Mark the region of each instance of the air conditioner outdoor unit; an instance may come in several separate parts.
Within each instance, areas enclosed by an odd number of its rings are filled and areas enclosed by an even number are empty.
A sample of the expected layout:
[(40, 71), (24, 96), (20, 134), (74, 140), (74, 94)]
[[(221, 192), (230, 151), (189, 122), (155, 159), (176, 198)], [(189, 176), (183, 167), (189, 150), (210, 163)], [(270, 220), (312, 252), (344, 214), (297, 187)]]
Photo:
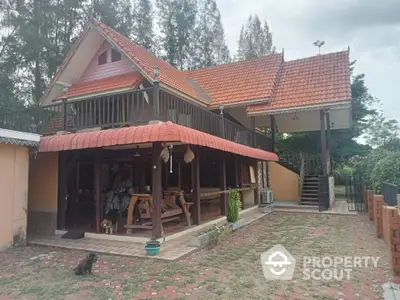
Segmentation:
[(263, 192), (262, 195), (261, 203), (264, 204), (272, 204), (273, 202), (273, 192), (271, 190), (267, 190)]

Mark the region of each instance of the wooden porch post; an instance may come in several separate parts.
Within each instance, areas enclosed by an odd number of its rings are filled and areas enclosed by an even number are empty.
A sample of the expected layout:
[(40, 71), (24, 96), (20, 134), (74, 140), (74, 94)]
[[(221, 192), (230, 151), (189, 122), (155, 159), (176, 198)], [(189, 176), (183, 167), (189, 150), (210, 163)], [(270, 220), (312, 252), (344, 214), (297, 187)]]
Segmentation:
[(161, 142), (154, 142), (152, 149), (152, 209), (152, 235), (157, 238), (162, 237), (161, 209), (162, 199), (162, 189), (161, 185), (162, 177), (162, 170), (161, 159), (160, 155), (162, 148)]
[(159, 120), (160, 113), (159, 108), (160, 92), (159, 81), (157, 80), (156, 79), (153, 83), (153, 120)]
[(102, 190), (101, 188), (102, 184), (101, 172), (102, 170), (102, 151), (99, 147), (99, 149), (96, 149), (95, 158), (94, 172), (95, 182), (95, 187), (96, 215), (96, 232), (98, 233), (100, 232), (101, 212), (101, 208), (102, 200), (101, 202)]
[(58, 218), (57, 222), (58, 224), (58, 229), (62, 230), (66, 229), (66, 221), (67, 199), (67, 173), (68, 175), (67, 168), (67, 152), (63, 151), (65, 152), (59, 152), (59, 178), (58, 201), (58, 208), (57, 206)]
[(192, 178), (193, 186), (193, 199), (194, 203), (193, 218), (193, 223), (198, 226), (201, 222), (201, 217), (200, 196), (200, 152), (198, 148), (197, 147), (197, 151), (195, 153), (195, 157), (192, 163), (193, 173), (192, 171), (193, 180)]
[(320, 111), (321, 132), (321, 153), (322, 157), (321, 161), (322, 165), (322, 169), (323, 175), (327, 175), (327, 151), (326, 134), (325, 115), (325, 111), (323, 110)]
[[(220, 175), (219, 173), (220, 185), (220, 190), (225, 191), (226, 191), (226, 164), (225, 153), (221, 151)], [(227, 195), (225, 192), (221, 194), (220, 199), (220, 203), (221, 215), (226, 215), (227, 213)]]
[(255, 116), (253, 116), (249, 119), (251, 120), (252, 138), (252, 146), (255, 147), (256, 147), (256, 123)]
[(275, 116), (273, 115), (269, 116), (271, 117), (271, 122), (270, 126), (271, 130), (271, 152), (275, 152), (275, 142), (276, 136), (275, 138), (276, 130), (275, 125), (276, 127)]
[(330, 112), (329, 109), (326, 113), (327, 132), (327, 144), (328, 154), (327, 158), (329, 163), (329, 167), (327, 171), (330, 176), (332, 173), (332, 156), (331, 158), (332, 153), (331, 144), (332, 146), (331, 135), (331, 127), (330, 116)]

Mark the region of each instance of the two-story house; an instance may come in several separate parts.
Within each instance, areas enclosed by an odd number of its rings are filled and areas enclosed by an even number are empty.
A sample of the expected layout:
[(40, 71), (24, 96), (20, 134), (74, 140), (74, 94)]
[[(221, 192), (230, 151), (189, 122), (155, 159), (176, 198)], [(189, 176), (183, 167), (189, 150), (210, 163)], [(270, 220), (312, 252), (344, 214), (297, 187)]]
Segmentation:
[[(52, 78), (37, 107), (0, 116), (0, 127), (42, 134), (38, 152), (35, 158), (31, 158), (28, 203), (28, 230), (38, 233), (53, 233), (57, 229), (78, 229), (101, 232), (100, 223), (107, 211), (114, 208), (122, 209), (121, 229), (132, 234), (151, 228), (153, 235), (159, 237), (170, 222), (183, 216), (187, 223), (199, 224), (214, 217), (227, 214), (227, 189), (239, 189), (244, 209), (259, 204), (268, 185), (278, 198), (297, 197), (303, 192), (303, 202), (319, 205), (323, 210), (329, 207), (332, 182), (329, 178), (330, 173), (329, 144), (331, 130), (349, 128), (351, 123), (351, 104), (349, 52), (345, 51), (290, 61), (285, 61), (283, 52), (250, 60), (196, 70), (180, 71), (101, 22), (93, 20), (79, 37)], [(290, 162), (280, 161), (275, 153), (275, 135), (276, 131), (285, 132), (321, 131), (321, 157), (311, 171), (303, 159)], [(315, 180), (315, 192), (311, 186), (309, 199), (303, 190), (306, 177), (311, 181)], [(269, 128), (270, 137), (265, 136), (264, 131)]]

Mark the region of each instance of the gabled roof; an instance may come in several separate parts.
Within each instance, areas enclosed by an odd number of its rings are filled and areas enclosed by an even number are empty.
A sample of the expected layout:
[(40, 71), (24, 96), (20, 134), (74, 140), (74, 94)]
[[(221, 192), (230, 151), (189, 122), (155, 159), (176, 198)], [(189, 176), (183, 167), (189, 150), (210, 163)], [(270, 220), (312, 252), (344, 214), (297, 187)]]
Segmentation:
[(80, 96), (85, 96), (85, 95), (102, 93), (115, 90), (122, 89), (130, 89), (137, 88), (142, 83), (143, 79), (142, 75), (138, 72), (133, 72), (124, 74), (92, 81), (76, 83), (71, 86), (66, 94), (61, 94), (57, 99), (65, 98), (69, 99)]
[(257, 113), (297, 107), (302, 107), (332, 103), (351, 101), (350, 67), (349, 69), (349, 51), (339, 52), (314, 56), (312, 57), (284, 62), (278, 83), (276, 92), (271, 102), (266, 104), (249, 106), (248, 113)]
[(171, 65), (167, 62), (157, 57), (143, 47), (141, 47), (121, 34), (102, 23), (96, 20), (93, 22), (104, 35), (108, 39), (119, 47), (121, 50), (139, 69), (151, 82), (153, 79), (153, 72), (154, 66), (159, 66), (159, 78), (160, 82), (196, 100), (204, 102), (204, 98), (201, 97), (189, 81), (185, 74)]
[(275, 85), (278, 71), (283, 61), (283, 54), (272, 54), (260, 58), (232, 63), (194, 70), (186, 71), (187, 76), (197, 82), (204, 91), (208, 94), (211, 99), (211, 105), (231, 104), (244, 105), (255, 102), (255, 100), (270, 101)]
[[(80, 44), (92, 29), (96, 30), (102, 37), (126, 56), (141, 74), (145, 78), (152, 84), (154, 65), (159, 67), (159, 79), (162, 87), (186, 98), (212, 108), (222, 105), (231, 106), (249, 106), (247, 110), (250, 114), (267, 114), (276, 110), (289, 110), (294, 107), (315, 106), (351, 100), (349, 60), (349, 52), (347, 51), (315, 56), (307, 58), (284, 62), (283, 54), (273, 54), (256, 59), (183, 72), (179, 70), (122, 35), (99, 21), (93, 20), (80, 35), (55, 73), (42, 98), (47, 97), (51, 89), (58, 78), (78, 49)], [(73, 85), (69, 92), (68, 96), (88, 93), (92, 94), (130, 86), (135, 87), (135, 83), (124, 77), (120, 78), (109, 78), (103, 82), (96, 82)]]

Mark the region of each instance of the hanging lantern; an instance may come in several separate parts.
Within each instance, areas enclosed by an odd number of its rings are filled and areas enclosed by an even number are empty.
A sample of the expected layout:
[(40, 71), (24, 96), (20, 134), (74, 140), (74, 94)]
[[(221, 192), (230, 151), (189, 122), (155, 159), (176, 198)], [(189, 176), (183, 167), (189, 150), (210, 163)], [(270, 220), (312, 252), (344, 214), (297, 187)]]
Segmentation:
[(190, 148), (189, 146), (188, 146), (185, 152), (184, 156), (184, 160), (186, 163), (190, 163), (195, 157), (194, 153), (193, 152)]
[(167, 163), (169, 159), (170, 156), (168, 146), (165, 146), (161, 152), (160, 156), (161, 156), (165, 163)]

